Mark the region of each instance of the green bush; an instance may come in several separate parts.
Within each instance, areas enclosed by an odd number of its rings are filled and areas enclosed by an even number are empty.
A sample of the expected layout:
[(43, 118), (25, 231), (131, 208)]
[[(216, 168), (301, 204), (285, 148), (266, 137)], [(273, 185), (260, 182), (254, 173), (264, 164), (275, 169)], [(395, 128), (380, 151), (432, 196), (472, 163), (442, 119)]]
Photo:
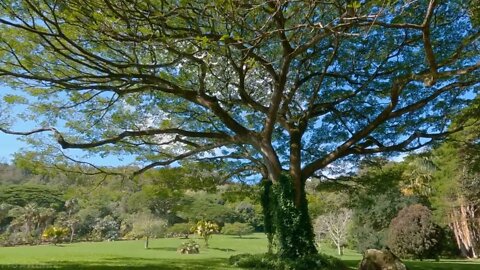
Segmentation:
[(240, 237), (244, 236), (242, 235), (250, 234), (254, 232), (254, 228), (250, 225), (245, 223), (234, 222), (236, 223), (226, 223), (222, 229), (222, 233), (226, 235), (236, 235)]
[(188, 238), (189, 234), (191, 233), (191, 229), (194, 225), (195, 224), (185, 223), (177, 223), (171, 226), (172, 227), (167, 228), (167, 236), (170, 237), (181, 237)]
[(268, 253), (266, 254), (241, 254), (235, 255), (229, 258), (229, 263), (237, 267), (252, 269), (265, 269), (288, 270), (343, 270), (348, 269), (341, 260), (334, 257), (322, 254), (311, 255), (307, 257), (292, 259), (286, 259), (282, 258), (277, 255)]
[(56, 246), (56, 244), (61, 242), (67, 238), (70, 232), (68, 228), (64, 227), (49, 226), (43, 231), (42, 235), (42, 239), (45, 241), (51, 242), (55, 244)]

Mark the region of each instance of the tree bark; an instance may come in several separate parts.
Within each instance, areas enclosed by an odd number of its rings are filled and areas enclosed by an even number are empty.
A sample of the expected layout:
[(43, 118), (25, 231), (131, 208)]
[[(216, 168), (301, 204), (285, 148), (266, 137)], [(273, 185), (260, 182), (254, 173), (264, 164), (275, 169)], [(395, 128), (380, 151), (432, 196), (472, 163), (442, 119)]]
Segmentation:
[(149, 249), (149, 237), (147, 236), (145, 240), (145, 241), (144, 245), (145, 249)]
[(457, 245), (461, 252), (462, 256), (470, 258), (478, 258), (478, 249), (480, 244), (480, 240), (478, 236), (479, 232), (478, 231), (479, 222), (475, 220), (475, 212), (470, 208), (472, 207), (461, 202), (460, 206), (452, 210), (450, 215), (451, 223), (457, 244)]
[(337, 244), (338, 255), (343, 256), (343, 249), (341, 245), (339, 244)]

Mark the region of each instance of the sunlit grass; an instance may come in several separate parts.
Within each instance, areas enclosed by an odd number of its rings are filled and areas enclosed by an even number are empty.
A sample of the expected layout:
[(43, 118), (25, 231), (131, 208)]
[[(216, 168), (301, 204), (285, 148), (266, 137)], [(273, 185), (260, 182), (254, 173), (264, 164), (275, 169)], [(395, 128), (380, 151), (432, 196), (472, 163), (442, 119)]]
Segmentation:
[[(151, 240), (150, 249), (144, 250), (143, 240), (133, 241), (99, 242), (64, 244), (56, 246), (51, 245), (11, 247), (0, 248), (0, 269), (59, 269), (63, 270), (72, 269), (100, 270), (113, 269), (167, 269), (236, 269), (228, 264), (228, 258), (234, 254), (245, 253), (266, 253), (266, 238), (264, 234), (255, 234), (241, 238), (233, 236), (214, 235), (209, 242), (210, 248), (206, 249), (201, 239), (193, 238), (201, 245), (200, 254), (182, 255), (175, 250), (185, 239), (172, 238)], [(410, 270), (480, 270), (480, 261), (456, 260), (443, 260), (439, 262), (429, 261), (406, 261)], [(340, 257), (351, 269), (355, 269), (361, 259), (361, 255), (351, 250), (345, 250), (344, 256)], [(335, 249), (322, 245), (319, 250), (324, 253), (338, 257)]]

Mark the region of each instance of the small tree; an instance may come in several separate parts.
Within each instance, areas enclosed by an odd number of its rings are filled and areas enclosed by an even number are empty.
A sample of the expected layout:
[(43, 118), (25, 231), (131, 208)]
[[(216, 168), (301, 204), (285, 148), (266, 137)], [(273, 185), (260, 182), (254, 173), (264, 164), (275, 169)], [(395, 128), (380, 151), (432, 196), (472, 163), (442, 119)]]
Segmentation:
[(254, 232), (254, 228), (250, 225), (246, 223), (234, 222), (236, 223), (227, 223), (222, 229), (222, 233), (228, 235), (237, 235), (241, 238), (243, 235), (250, 234)]
[(192, 226), (192, 231), (196, 233), (203, 238), (205, 242), (205, 245), (208, 249), (208, 241), (212, 235), (212, 234), (217, 233), (221, 230), (219, 227), (216, 223), (208, 221), (202, 220), (197, 222), (197, 223), (193, 228)]
[(343, 208), (335, 212), (331, 212), (320, 216), (315, 220), (314, 230), (318, 238), (329, 238), (337, 248), (339, 255), (343, 255), (343, 246), (346, 244), (348, 228), (348, 223), (350, 222), (352, 215), (352, 210)]
[(165, 233), (166, 229), (166, 221), (161, 219), (155, 218), (150, 214), (140, 214), (136, 216), (135, 215), (135, 219), (132, 225), (133, 227), (131, 233), (133, 235), (136, 237), (145, 237), (145, 249), (149, 249), (149, 239), (153, 237), (157, 237), (161, 236)]
[(388, 237), (388, 242), (392, 251), (402, 257), (409, 257), (422, 259), (425, 258), (437, 258), (441, 250), (441, 239), (442, 232), (440, 227), (433, 222), (432, 217), (432, 212), (426, 207), (420, 204), (414, 204), (401, 210), (395, 218), (390, 223)]

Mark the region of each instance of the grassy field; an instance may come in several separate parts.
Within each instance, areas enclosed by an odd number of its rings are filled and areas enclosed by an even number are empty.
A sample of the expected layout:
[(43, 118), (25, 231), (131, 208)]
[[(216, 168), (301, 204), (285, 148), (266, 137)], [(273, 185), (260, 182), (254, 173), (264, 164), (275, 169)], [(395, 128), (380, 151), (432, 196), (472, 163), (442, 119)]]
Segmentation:
[[(175, 269), (238, 269), (228, 265), (228, 258), (232, 255), (242, 253), (262, 253), (266, 251), (266, 237), (262, 234), (256, 234), (241, 238), (231, 236), (215, 235), (210, 241), (210, 249), (201, 248), (201, 253), (193, 255), (183, 255), (176, 252), (177, 247), (185, 240), (179, 239), (159, 239), (151, 241), (149, 250), (143, 249), (143, 241), (125, 241), (109, 242), (64, 244), (56, 246), (51, 245), (35, 246), (11, 247), (0, 248), (0, 269), (58, 269), (63, 270), (72, 269), (99, 270), (116, 269), (164, 269), (168, 270)], [(410, 270), (480, 270), (480, 262), (462, 261), (447, 261), (435, 262), (427, 261), (421, 262), (417, 261), (407, 262)], [(361, 258), (359, 254), (348, 250), (342, 258), (353, 270)], [(321, 247), (322, 252), (333, 255), (335, 251), (329, 248)], [(200, 239), (196, 239), (198, 243), (203, 244)]]

